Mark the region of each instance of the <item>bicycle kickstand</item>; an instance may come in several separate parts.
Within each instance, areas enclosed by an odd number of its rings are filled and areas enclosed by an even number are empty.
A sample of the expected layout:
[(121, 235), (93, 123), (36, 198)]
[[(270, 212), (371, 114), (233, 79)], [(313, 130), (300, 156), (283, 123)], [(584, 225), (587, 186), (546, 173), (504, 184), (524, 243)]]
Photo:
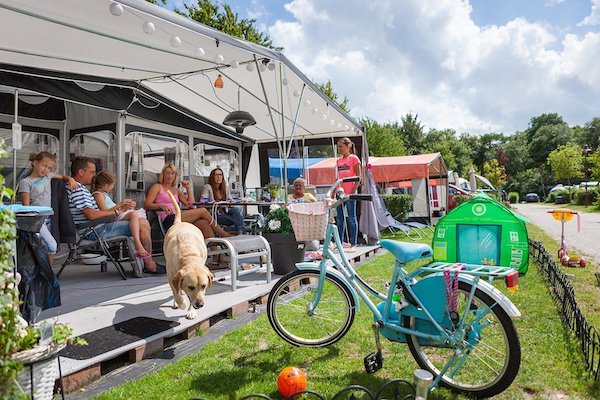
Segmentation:
[(373, 373), (377, 371), (383, 367), (383, 358), (381, 349), (382, 349), (380, 341), (379, 332), (379, 323), (374, 323), (372, 326), (374, 332), (377, 352), (372, 353), (364, 358), (364, 363), (365, 369), (367, 373)]

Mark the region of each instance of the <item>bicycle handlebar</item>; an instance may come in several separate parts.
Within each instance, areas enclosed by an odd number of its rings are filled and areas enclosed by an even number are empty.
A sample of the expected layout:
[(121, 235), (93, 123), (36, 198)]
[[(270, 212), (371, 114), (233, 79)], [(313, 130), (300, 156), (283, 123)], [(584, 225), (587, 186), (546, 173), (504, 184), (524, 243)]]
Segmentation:
[[(372, 201), (372, 195), (368, 194), (356, 194), (346, 195), (342, 194), (341, 198), (336, 201), (328, 207), (335, 208), (344, 202), (349, 200), (366, 201)], [(336, 188), (343, 182), (355, 182), (360, 181), (360, 177), (356, 176), (352, 177), (343, 178), (339, 179), (332, 184), (326, 194), (326, 199), (332, 199), (334, 198), (333, 194), (336, 192)], [(342, 189), (338, 190), (343, 193)]]

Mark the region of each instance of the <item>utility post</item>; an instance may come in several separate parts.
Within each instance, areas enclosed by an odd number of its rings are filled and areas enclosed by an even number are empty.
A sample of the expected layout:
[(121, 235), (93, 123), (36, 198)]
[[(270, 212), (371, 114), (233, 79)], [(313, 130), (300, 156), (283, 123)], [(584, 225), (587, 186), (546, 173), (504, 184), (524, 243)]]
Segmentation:
[(588, 183), (589, 179), (588, 174), (589, 174), (588, 165), (587, 159), (592, 150), (586, 143), (582, 147), (582, 154), (584, 157), (584, 169), (586, 182), (585, 193), (585, 206), (587, 209), (588, 205)]

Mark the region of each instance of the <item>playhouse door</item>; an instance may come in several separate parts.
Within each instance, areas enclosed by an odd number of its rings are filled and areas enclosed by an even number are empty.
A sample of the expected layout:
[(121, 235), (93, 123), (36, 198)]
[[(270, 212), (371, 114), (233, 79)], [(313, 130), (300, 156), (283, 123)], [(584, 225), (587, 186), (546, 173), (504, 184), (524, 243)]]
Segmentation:
[(472, 264), (483, 264), (484, 257), (489, 261), (485, 263), (492, 263), (496, 266), (500, 260), (500, 248), (501, 226), (497, 225), (459, 225), (457, 227), (458, 248), (457, 257), (457, 261)]

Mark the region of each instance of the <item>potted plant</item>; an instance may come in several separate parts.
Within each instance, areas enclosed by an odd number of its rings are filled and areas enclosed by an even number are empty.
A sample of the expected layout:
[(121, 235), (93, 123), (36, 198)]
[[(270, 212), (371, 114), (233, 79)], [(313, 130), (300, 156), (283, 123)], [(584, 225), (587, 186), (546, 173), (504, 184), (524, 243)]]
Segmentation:
[(292, 225), (289, 217), (287, 208), (272, 203), (270, 210), (265, 219), (265, 224), (262, 230), (262, 234), (271, 246), (272, 260), (274, 272), (279, 275), (284, 275), (295, 270), (295, 263), (304, 261), (304, 243), (297, 242), (295, 238)]
[(269, 192), (271, 201), (277, 201), (279, 197), (280, 193), (281, 186), (279, 184), (273, 183), (269, 183), (265, 185), (266, 190)]

